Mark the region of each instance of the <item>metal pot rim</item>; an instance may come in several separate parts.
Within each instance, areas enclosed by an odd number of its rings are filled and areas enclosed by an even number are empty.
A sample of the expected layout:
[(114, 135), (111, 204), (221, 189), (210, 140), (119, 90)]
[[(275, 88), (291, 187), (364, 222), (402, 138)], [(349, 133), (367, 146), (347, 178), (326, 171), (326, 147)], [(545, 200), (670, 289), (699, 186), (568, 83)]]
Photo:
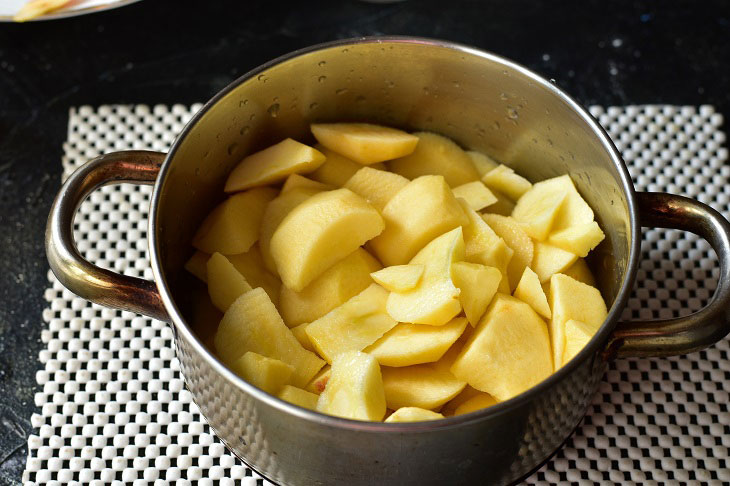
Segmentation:
[[(323, 43), (297, 50), (274, 59), (244, 74), (215, 95), (194, 115), (174, 141), (162, 166), (152, 194), (148, 230), (152, 271), (164, 305), (176, 329), (207, 362), (214, 369), (232, 384), (248, 394), (283, 412), (323, 425), (367, 432), (391, 433), (429, 431), (464, 425), (501, 414), (527, 403), (569, 375), (586, 359), (604, 359), (602, 352), (625, 306), (634, 282), (638, 264), (640, 245), (640, 228), (637, 214), (635, 189), (625, 163), (607, 133), (583, 107), (558, 87), (522, 65), (495, 54), (451, 41), (407, 36), (373, 36), (346, 39)], [(472, 55), (503, 65), (521, 74), (558, 97), (575, 112), (600, 140), (618, 172), (628, 207), (630, 230), (630, 248), (627, 269), (620, 289), (599, 331), (576, 357), (543, 381), (517, 396), (486, 409), (459, 416), (425, 422), (393, 423), (356, 421), (323, 414), (296, 406), (272, 396), (248, 383), (231, 371), (206, 348), (187, 324), (171, 296), (170, 286), (163, 272), (160, 257), (160, 242), (157, 231), (162, 186), (181, 143), (192, 129), (220, 100), (241, 84), (272, 67), (302, 55), (326, 49), (362, 44), (387, 42), (429, 45), (438, 48), (445, 48)]]

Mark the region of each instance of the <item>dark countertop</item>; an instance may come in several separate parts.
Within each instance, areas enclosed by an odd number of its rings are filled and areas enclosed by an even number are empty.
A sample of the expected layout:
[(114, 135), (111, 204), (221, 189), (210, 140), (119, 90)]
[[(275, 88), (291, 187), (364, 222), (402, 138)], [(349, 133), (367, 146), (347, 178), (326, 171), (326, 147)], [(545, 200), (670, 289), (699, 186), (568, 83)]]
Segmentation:
[(365, 3), (356, 0), (316, 2), (248, 1), (185, 2), (146, 0), (124, 8), (66, 20), (23, 24), (0, 24), (0, 241), (3, 251), (0, 264), (0, 484), (19, 484), (27, 453), (25, 442), (31, 428), (39, 353), (47, 269), (42, 239), (49, 206), (60, 184), (62, 144), (65, 139), (69, 107), (82, 104), (129, 103), (189, 103), (203, 101), (248, 70), (272, 58), (298, 48), (332, 39), (379, 34), (417, 35), (459, 41), (507, 56), (552, 79), (584, 104), (618, 105), (651, 103), (712, 104), (727, 118), (730, 114), (730, 6), (726, 1), (614, 2), (591, 0), (562, 2), (514, 1), (411, 0), (392, 4)]

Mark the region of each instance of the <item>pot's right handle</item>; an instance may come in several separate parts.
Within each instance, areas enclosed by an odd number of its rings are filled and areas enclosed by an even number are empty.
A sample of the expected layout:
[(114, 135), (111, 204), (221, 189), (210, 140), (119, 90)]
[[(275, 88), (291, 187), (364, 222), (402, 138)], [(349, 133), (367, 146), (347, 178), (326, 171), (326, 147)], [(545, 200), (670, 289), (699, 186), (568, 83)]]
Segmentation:
[(695, 200), (680, 196), (664, 193), (641, 192), (636, 195), (641, 226), (677, 229), (692, 232), (702, 237), (710, 243), (717, 255), (720, 268), (718, 286), (709, 304), (701, 310), (685, 317), (651, 321), (619, 322), (606, 351), (610, 357), (642, 357), (678, 355), (700, 350), (717, 342), (730, 332), (730, 223), (720, 214), (710, 207)]

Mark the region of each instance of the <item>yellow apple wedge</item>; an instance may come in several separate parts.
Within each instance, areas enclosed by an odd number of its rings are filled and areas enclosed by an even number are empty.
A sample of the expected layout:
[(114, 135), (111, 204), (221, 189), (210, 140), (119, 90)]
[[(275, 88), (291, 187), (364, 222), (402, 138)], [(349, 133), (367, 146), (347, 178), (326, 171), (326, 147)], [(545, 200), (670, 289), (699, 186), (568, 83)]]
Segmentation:
[(588, 253), (592, 250), (606, 237), (597, 223), (593, 222), (573, 226), (551, 233), (547, 242), (552, 245), (575, 254), (580, 257), (586, 257)]
[(596, 331), (593, 327), (582, 322), (571, 319), (565, 323), (565, 339), (566, 341), (562, 359), (562, 363), (565, 364), (578, 354), (592, 338)]
[(418, 142), (413, 153), (404, 157), (388, 162), (390, 170), (409, 179), (413, 179), (426, 175), (440, 175), (444, 177), (449, 186), (454, 187), (479, 179), (479, 175), (470, 158), (458, 145), (448, 138), (430, 132), (419, 132), (413, 134), (418, 138)]
[(453, 188), (453, 192), (455, 197), (464, 199), (472, 210), (479, 211), (497, 202), (497, 199), (491, 191), (480, 181), (473, 181)]
[[(484, 393), (474, 388), (467, 384), (465, 388), (457, 395), (441, 407), (440, 413), (447, 417), (454, 416), (456, 409), (464, 403), (474, 397), (484, 394)], [(454, 358), (459, 354), (458, 350)]]
[(245, 278), (252, 288), (261, 287), (265, 290), (275, 305), (279, 306), (279, 298), (281, 285), (281, 281), (266, 268), (261, 251), (258, 244), (254, 244), (247, 252), (235, 255), (228, 256), (228, 259), (239, 272)]
[(403, 265), (397, 265), (388, 267), (375, 271), (370, 274), (373, 280), (388, 290), (396, 292), (404, 292), (414, 289), (420, 281), (425, 269), (425, 265), (421, 264), (407, 264)]
[(466, 385), (466, 382), (458, 379), (449, 371), (441, 368), (433, 363), (402, 367), (381, 367), (386, 402), (389, 409), (397, 409), (404, 407), (415, 407), (432, 410), (436, 409), (459, 394)]
[(490, 394), (499, 401), (507, 400), (530, 388), (549, 376), (553, 371), (553, 366), (547, 325), (529, 305), (513, 297), (503, 294), (497, 294), (482, 320), (465, 345), (451, 367), (454, 376), (469, 383), (472, 387)]
[(412, 181), (392, 197), (383, 209), (382, 214), (385, 221), (385, 228), (381, 235), (371, 241), (371, 246), (377, 258), (386, 266), (398, 265), (408, 263), (425, 245), (438, 236), (468, 222), (460, 205), (442, 176), (429, 175), (420, 177)]
[(271, 253), (282, 281), (287, 288), (299, 292), (326, 270), (367, 241), (381, 233), (384, 227), (383, 219), (377, 211), (361, 197), (345, 188), (316, 194), (294, 208), (282, 221), (272, 236), (270, 244)]
[(487, 213), (496, 214), (504, 216), (511, 216), (512, 212), (513, 212), (516, 205), (512, 200), (502, 193), (494, 188), (489, 188), (497, 200), (496, 202), (490, 205), (483, 210), (483, 213)]
[(441, 419), (445, 417), (440, 413), (416, 407), (402, 407), (390, 415), (385, 421), (387, 423), (393, 423), (416, 422)]
[(421, 281), (417, 287), (407, 292), (391, 292), (388, 297), (386, 306), (388, 314), (394, 319), (400, 322), (435, 325), (439, 326), (448, 322), (461, 311), (461, 305), (459, 299), (459, 290), (453, 283), (451, 273), (452, 263), (464, 259), (464, 245), (461, 226), (432, 240), (411, 260), (410, 264), (423, 264), (425, 268)]
[(241, 295), (253, 289), (245, 278), (225, 256), (216, 252), (210, 258), (207, 263), (208, 291), (212, 302), (221, 312), (226, 312), (230, 305)]
[(533, 190), (547, 198), (547, 194), (551, 193), (566, 194), (565, 199), (553, 221), (552, 227), (552, 231), (556, 231), (577, 225), (591, 223), (594, 219), (594, 214), (592, 209), (585, 201), (578, 192), (570, 176), (566, 174), (562, 176), (556, 177), (539, 182), (533, 186)]
[(317, 395), (320, 395), (325, 389), (328, 381), (331, 374), (331, 365), (328, 364), (323, 367), (307, 385), (305, 388), (308, 391)]
[(320, 356), (331, 363), (336, 356), (347, 351), (360, 351), (375, 342), (398, 323), (384, 310), (388, 292), (377, 284), (373, 283), (367, 288), (338, 307), (308, 325), (305, 329), (310, 340)]
[(533, 259), (535, 245), (531, 239), (518, 223), (512, 218), (494, 214), (483, 214), (482, 217), (487, 224), (499, 235), (514, 252), (514, 253), (507, 267), (507, 274), (509, 279), (510, 291), (514, 290), (526, 267), (532, 263)]
[(265, 149), (245, 157), (230, 173), (225, 185), (225, 192), (236, 192), (255, 187), (278, 182), (283, 180), (292, 173), (304, 173), (313, 171), (325, 162), (325, 155), (313, 148), (288, 138)]
[(277, 395), (280, 399), (301, 407), (312, 410), (316, 410), (319, 397), (318, 395), (297, 387), (289, 385), (284, 385)]
[(578, 258), (575, 263), (561, 273), (581, 282), (594, 287), (596, 286), (596, 281), (591, 271), (586, 262), (583, 258)]
[[(308, 177), (321, 183), (336, 187), (343, 187), (348, 180), (358, 171), (364, 166), (339, 154), (319, 144), (314, 146), (326, 156), (326, 161), (316, 170), (308, 175)], [(384, 165), (379, 163), (369, 166), (375, 169), (383, 169)]]
[(490, 407), (498, 403), (498, 401), (492, 396), (486, 393), (480, 392), (479, 394), (467, 400), (456, 408), (454, 412), (454, 416), (462, 415)]
[(478, 323), (498, 289), (502, 276), (500, 270), (496, 268), (468, 262), (455, 262), (452, 267), (452, 279), (455, 286), (460, 289), (460, 302), (470, 324), (475, 327)]
[(356, 172), (343, 186), (364, 198), (377, 209), (381, 211), (394, 195), (398, 192), (411, 181), (397, 174), (390, 172), (376, 169), (369, 167), (363, 167)]
[(470, 158), (472, 163), (476, 169), (478, 173), (480, 178), (490, 171), (498, 166), (499, 164), (487, 155), (477, 151), (467, 151), (466, 153)]
[(418, 142), (418, 137), (398, 129), (367, 123), (317, 123), (310, 126), (312, 133), (320, 144), (360, 164), (368, 165), (405, 156), (413, 152)]
[(297, 341), (301, 344), (303, 348), (316, 353), (316, 350), (311, 342), (308, 335), (306, 333), (306, 328), (310, 323), (303, 323), (296, 326), (290, 328)]
[(294, 368), (292, 381), (295, 386), (304, 387), (326, 363), (313, 353), (304, 349), (284, 323), (277, 310), (266, 293), (262, 288), (257, 288), (243, 294), (229, 307), (219, 325), (214, 341), (216, 352), (223, 362), (231, 368), (239, 357), (248, 351), (252, 351), (264, 356), (281, 360)]
[(323, 191), (313, 188), (295, 188), (285, 193), (281, 193), (266, 206), (261, 221), (259, 244), (262, 257), (265, 265), (270, 272), (278, 275), (278, 271), (270, 250), (270, 244), (272, 236), (285, 217), (296, 207), (314, 195)]
[(386, 403), (382, 377), (380, 368), (375, 358), (359, 351), (351, 351), (340, 354), (333, 360), (329, 379), (324, 390), (319, 396), (317, 404), (317, 411), (354, 420), (380, 421), (384, 418), (386, 411)]
[(275, 394), (285, 385), (290, 384), (294, 369), (291, 365), (287, 364), (280, 360), (266, 357), (254, 352), (248, 351), (235, 361), (232, 368), (234, 372), (248, 382), (270, 394)]
[(540, 315), (547, 319), (551, 319), (551, 310), (545, 292), (544, 292), (537, 274), (527, 266), (514, 292), (513, 296), (528, 304)]
[(504, 194), (515, 202), (519, 200), (521, 196), (531, 189), (532, 185), (528, 180), (517, 174), (509, 167), (500, 164), (499, 166), (493, 169), (484, 175), (481, 180), (486, 186), (497, 191)]
[(197, 250), (185, 263), (184, 268), (190, 273), (202, 281), (207, 283), (207, 263), (210, 257), (209, 254)]
[(313, 180), (298, 174), (292, 174), (288, 176), (281, 189), (280, 194), (283, 194), (294, 189), (313, 189), (317, 191), (324, 191), (336, 189), (336, 187)]
[(521, 224), (526, 233), (531, 237), (539, 241), (546, 240), (552, 228), (554, 221), (567, 197), (567, 190), (553, 190), (548, 186), (537, 184), (519, 198), (513, 210), (511, 215), (517, 222)]
[(300, 293), (283, 286), (281, 291), (279, 308), (283, 319), (289, 327), (297, 326), (303, 323), (315, 321), (362, 291), (372, 284), (370, 274), (381, 267), (378, 261), (362, 248), (357, 249), (336, 263), (306, 286)]
[(552, 314), (550, 322), (550, 333), (556, 370), (562, 366), (564, 351), (566, 343), (565, 332), (565, 325), (570, 319), (582, 322), (592, 330), (591, 336), (598, 330), (603, 323), (607, 315), (607, 308), (599, 290), (562, 274), (556, 274), (551, 277), (550, 284), (550, 303)]
[(442, 326), (435, 326), (400, 323), (385, 334), (377, 341), (363, 350), (365, 352), (375, 357), (382, 366), (401, 367), (438, 361), (463, 332), (467, 322), (465, 318), (457, 317)]
[(193, 239), (193, 247), (208, 254), (219, 252), (225, 255), (244, 253), (259, 239), (261, 220), (265, 209), (268, 204), (276, 195), (276, 190), (268, 187), (261, 187), (230, 196), (215, 208), (205, 219), (199, 227)]
[(531, 267), (538, 277), (541, 283), (548, 282), (553, 274), (560, 273), (569, 268), (576, 262), (578, 256), (574, 254), (548, 244), (547, 243), (535, 242), (534, 249), (534, 255)]

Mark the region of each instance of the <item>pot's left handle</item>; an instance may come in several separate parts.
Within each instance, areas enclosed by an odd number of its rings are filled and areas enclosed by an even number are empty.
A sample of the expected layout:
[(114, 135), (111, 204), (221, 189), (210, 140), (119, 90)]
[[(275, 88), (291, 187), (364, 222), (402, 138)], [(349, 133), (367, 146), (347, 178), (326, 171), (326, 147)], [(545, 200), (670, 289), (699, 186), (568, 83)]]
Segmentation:
[(94, 190), (104, 185), (125, 183), (142, 184), (154, 184), (166, 154), (157, 152), (145, 151), (121, 151), (100, 156), (90, 161), (75, 171), (63, 184), (51, 207), (45, 235), (47, 257), (53, 272), (62, 284), (76, 294), (90, 301), (106, 306), (142, 314), (164, 321), (170, 320), (154, 282), (113, 272), (99, 267), (84, 259), (77, 250), (73, 233), (74, 217), (81, 202)]

